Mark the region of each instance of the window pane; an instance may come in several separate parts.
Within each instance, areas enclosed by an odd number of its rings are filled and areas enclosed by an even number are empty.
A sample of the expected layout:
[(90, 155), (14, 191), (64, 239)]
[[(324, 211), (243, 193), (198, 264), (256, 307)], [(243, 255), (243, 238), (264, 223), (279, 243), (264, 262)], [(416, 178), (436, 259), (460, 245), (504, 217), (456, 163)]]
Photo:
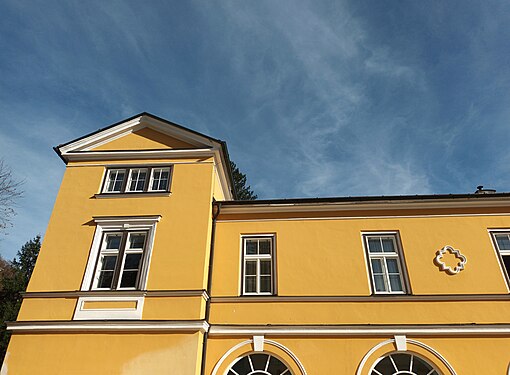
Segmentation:
[(130, 191), (143, 191), (144, 189), (147, 173), (148, 172), (144, 169), (132, 169), (130, 175), (130, 181), (128, 189)]
[(392, 291), (403, 291), (401, 280), (399, 275), (389, 275), (391, 290)]
[(249, 363), (248, 356), (246, 356), (242, 358), (231, 368), (238, 374), (248, 374), (252, 372), (251, 367)]
[(248, 275), (256, 275), (257, 266), (257, 262), (255, 261), (247, 261), (246, 264), (245, 274)]
[(499, 234), (501, 235), (496, 235), (496, 239), (500, 250), (510, 250), (510, 240), (508, 235), (504, 234)]
[(253, 354), (251, 355), (250, 356), (251, 360), (254, 370), (265, 370), (269, 357), (267, 354)]
[(261, 260), (260, 263), (260, 271), (261, 275), (271, 275), (271, 261), (269, 260)]
[(145, 241), (145, 234), (140, 234), (136, 233), (138, 234), (131, 234), (129, 238), (130, 243), (129, 248), (132, 249), (143, 249)]
[(266, 241), (265, 239), (259, 241), (259, 254), (270, 254), (271, 244), (271, 240), (267, 239)]
[(388, 259), (387, 257), (386, 261), (387, 269), (389, 273), (397, 273), (398, 275), (399, 271), (398, 266), (397, 259)]
[(245, 244), (246, 248), (246, 254), (251, 255), (257, 254), (257, 241), (255, 240), (246, 240)]
[(413, 372), (417, 373), (418, 374), (428, 374), (429, 371), (433, 368), (427, 363), (420, 358), (413, 356)]
[(122, 275), (121, 284), (120, 286), (124, 288), (131, 287), (135, 287), (136, 285), (136, 281), (138, 273), (138, 269), (134, 271), (124, 271)]
[(382, 238), (383, 251), (386, 252), (395, 252), (393, 240), (392, 238)]
[(376, 370), (383, 374), (392, 374), (396, 372), (394, 367), (389, 357), (390, 356), (388, 356), (384, 358), (375, 366), (375, 370)]
[(161, 191), (168, 190), (169, 172), (169, 168), (155, 168), (157, 169), (153, 169), (152, 176), (152, 183), (151, 190), (154, 191)]
[(372, 268), (372, 272), (375, 274), (379, 274), (383, 273), (383, 271), (381, 259), (371, 259)]
[(269, 363), (268, 369), (267, 371), (272, 374), (282, 374), (287, 368), (281, 361), (276, 358), (272, 356), (271, 357)]
[(115, 268), (117, 257), (117, 255), (110, 255), (106, 256), (103, 256), (101, 267), (101, 269), (102, 271), (107, 270), (114, 270)]
[(248, 293), (252, 293), (256, 292), (256, 276), (245, 276), (245, 291)]
[(504, 266), (506, 270), (508, 275), (510, 276), (510, 256), (502, 256)]
[(122, 185), (124, 180), (125, 172), (124, 170), (110, 170), (108, 173), (108, 179), (106, 189), (107, 192), (120, 192), (122, 189)]
[(142, 255), (143, 254), (139, 253), (137, 254), (127, 254), (126, 256), (124, 268), (126, 270), (137, 270), (139, 267)]
[(121, 240), (121, 235), (107, 235), (106, 242), (106, 249), (119, 249)]
[(368, 240), (369, 248), (369, 252), (372, 253), (378, 253), (382, 252), (382, 248), (380, 239), (378, 238), (369, 238)]
[(410, 364), (411, 356), (407, 354), (392, 354), (391, 356), (393, 359), (398, 369), (402, 371), (405, 370), (410, 370)]
[(383, 275), (374, 275), (374, 279), (375, 287), (376, 291), (379, 292), (386, 291), (386, 289)]
[(271, 276), (261, 276), (260, 279), (260, 292), (271, 292)]
[(112, 283), (114, 272), (112, 271), (101, 271), (100, 273), (97, 287), (100, 288), (110, 288), (112, 287)]

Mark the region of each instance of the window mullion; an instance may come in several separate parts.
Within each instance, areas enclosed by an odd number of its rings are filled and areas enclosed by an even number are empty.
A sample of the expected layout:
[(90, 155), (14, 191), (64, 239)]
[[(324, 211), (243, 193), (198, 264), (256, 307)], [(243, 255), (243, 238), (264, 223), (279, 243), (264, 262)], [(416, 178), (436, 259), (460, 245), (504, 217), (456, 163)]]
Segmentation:
[(120, 272), (123, 267), (125, 250), (127, 241), (127, 238), (129, 234), (129, 232), (124, 232), (122, 238), (121, 243), (119, 249), (118, 261), (116, 265), (115, 270), (113, 281), (113, 283), (112, 284), (116, 287), (113, 289), (118, 289), (120, 284), (121, 278)]
[(120, 193), (125, 193), (127, 185), (127, 184), (131, 170), (128, 168), (124, 170), (124, 177), (121, 190)]
[(389, 277), (389, 273), (387, 265), (387, 256), (383, 255), (382, 258), (382, 264), (384, 277), (386, 289), (387, 292), (392, 292), (391, 287), (390, 279)]
[(257, 293), (260, 293), (260, 258), (257, 258), (257, 263), (256, 280), (256, 287)]

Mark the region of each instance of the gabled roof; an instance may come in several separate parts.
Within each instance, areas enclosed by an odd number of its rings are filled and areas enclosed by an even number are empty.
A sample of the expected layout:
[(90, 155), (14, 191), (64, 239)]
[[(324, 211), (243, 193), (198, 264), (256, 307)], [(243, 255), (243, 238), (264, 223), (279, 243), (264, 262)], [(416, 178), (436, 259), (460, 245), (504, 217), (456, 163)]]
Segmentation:
[[(228, 151), (226, 142), (211, 137), (146, 112), (136, 115), (63, 144), (59, 145), (53, 148), (66, 164), (70, 161), (108, 159), (113, 160), (145, 159), (162, 157), (209, 156), (214, 157), (218, 166), (219, 177), (226, 193), (227, 199), (233, 199), (235, 195), (234, 186)], [(193, 146), (189, 148), (157, 149), (131, 150), (98, 150), (97, 147), (144, 128), (149, 128)]]

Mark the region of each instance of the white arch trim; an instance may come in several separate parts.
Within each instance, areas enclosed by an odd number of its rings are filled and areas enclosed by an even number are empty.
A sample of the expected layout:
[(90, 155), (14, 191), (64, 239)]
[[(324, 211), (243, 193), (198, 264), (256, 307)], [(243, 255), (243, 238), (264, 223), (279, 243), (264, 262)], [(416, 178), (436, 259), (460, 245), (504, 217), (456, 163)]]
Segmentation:
[[(452, 375), (457, 375), (456, 371), (453, 368), (445, 358), (438, 352), (434, 349), (427, 345), (419, 341), (411, 339), (406, 339), (406, 342), (420, 347), (426, 350), (431, 353), (443, 363), (448, 369)], [(395, 343), (395, 339), (389, 339), (376, 345), (370, 350), (366, 353), (361, 362), (355, 375), (361, 375), (362, 372), (370, 356), (376, 351), (385, 345)]]
[[(274, 346), (280, 349), (290, 356), (294, 362), (298, 367), (302, 374), (303, 375), (308, 375), (303, 365), (292, 351), (282, 344), (275, 341), (271, 340), (264, 339), (264, 343), (270, 345)], [(239, 343), (226, 352), (220, 359), (215, 366), (211, 374), (212, 375), (218, 375), (219, 369), (228, 356), (238, 349), (246, 345), (249, 345), (253, 343), (253, 339), (249, 339)]]

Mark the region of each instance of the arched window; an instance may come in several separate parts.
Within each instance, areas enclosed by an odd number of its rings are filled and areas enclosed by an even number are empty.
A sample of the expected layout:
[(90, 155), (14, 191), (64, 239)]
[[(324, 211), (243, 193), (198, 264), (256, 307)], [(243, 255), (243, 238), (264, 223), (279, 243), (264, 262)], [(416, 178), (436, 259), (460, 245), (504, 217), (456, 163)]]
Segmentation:
[(262, 353), (253, 353), (240, 358), (232, 366), (227, 373), (227, 375), (292, 375), (291, 370), (280, 360), (273, 355)]
[(440, 373), (431, 365), (423, 359), (411, 353), (393, 353), (379, 359), (369, 375), (373, 375), (415, 375), (440, 375)]

